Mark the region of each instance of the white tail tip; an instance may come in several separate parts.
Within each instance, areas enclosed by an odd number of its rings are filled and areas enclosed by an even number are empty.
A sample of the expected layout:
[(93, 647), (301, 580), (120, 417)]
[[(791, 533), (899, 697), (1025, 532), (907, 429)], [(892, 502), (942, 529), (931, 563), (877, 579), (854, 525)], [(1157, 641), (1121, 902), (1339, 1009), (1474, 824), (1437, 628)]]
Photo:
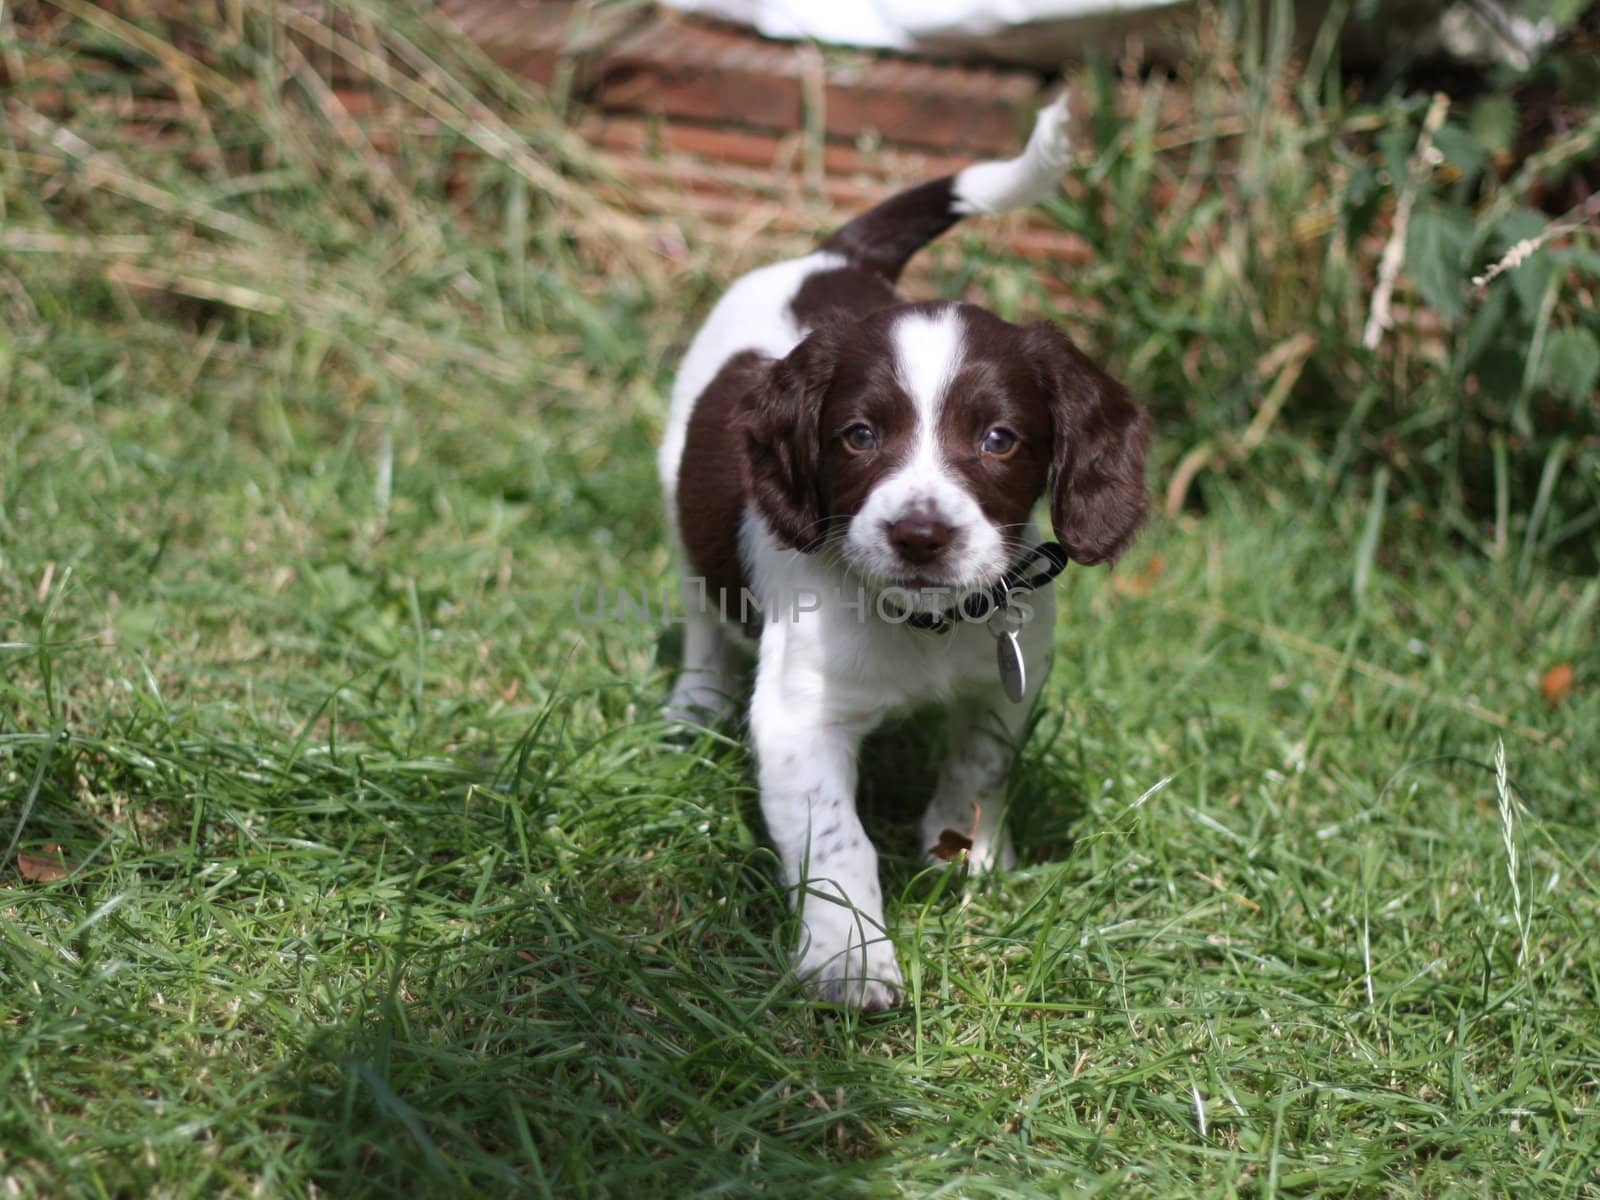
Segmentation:
[(1072, 149), (1068, 128), (1069, 96), (1065, 89), (1058, 98), (1039, 110), (1032, 133), (1022, 153), (1013, 159), (982, 162), (966, 168), (957, 175), (954, 187), (956, 211), (963, 214), (996, 213), (1026, 207), (1054, 194), (1062, 171), (1070, 161)]

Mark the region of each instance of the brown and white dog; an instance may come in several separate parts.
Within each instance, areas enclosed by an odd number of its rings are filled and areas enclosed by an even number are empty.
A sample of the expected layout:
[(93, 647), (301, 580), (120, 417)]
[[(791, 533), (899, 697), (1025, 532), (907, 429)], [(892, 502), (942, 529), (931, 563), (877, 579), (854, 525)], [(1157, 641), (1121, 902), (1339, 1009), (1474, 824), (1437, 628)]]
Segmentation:
[[(949, 753), (922, 825), (922, 848), (970, 842), (968, 861), (976, 870), (1011, 865), (1014, 854), (1001, 826), (1009, 768), (1050, 665), (1054, 602), (1043, 583), (1070, 558), (1085, 565), (1113, 561), (1130, 543), (1146, 515), (1144, 411), (1050, 322), (1018, 327), (968, 303), (905, 303), (893, 287), (910, 255), (966, 215), (1020, 208), (1053, 193), (1069, 154), (1065, 96), (1040, 112), (1024, 152), (1014, 160), (986, 162), (898, 194), (837, 230), (815, 253), (750, 272), (731, 285), (692, 342), (679, 371), (658, 464), (684, 561), (685, 663), (666, 710), (671, 721), (698, 725), (728, 716), (738, 700), (738, 647), (755, 643), (758, 658), (748, 720), (758, 765), (761, 807), (805, 926), (795, 968), (815, 996), (872, 1010), (898, 1003), (903, 980), (884, 926), (876, 853), (854, 812), (858, 753), (863, 737), (890, 714), (924, 704), (945, 704), (950, 714)], [(1031, 510), (1048, 486), (1057, 546), (1041, 547)], [(1028, 575), (1043, 554), (1046, 571)]]

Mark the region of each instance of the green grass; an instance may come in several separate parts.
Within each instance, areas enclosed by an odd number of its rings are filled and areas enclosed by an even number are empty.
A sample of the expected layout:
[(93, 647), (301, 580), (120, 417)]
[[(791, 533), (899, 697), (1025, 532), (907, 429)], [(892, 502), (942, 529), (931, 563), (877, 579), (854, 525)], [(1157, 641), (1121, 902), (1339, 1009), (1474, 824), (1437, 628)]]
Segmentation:
[[(1328, 166), (1421, 119), (1400, 100), (1348, 110), (1338, 88), (1230, 93), (1221, 68), (1198, 81), (1261, 111), (1247, 144), (1161, 152), (1156, 122), (1108, 112), (1058, 214), (1100, 250), (1065, 323), (1156, 406), (1160, 490), (1194, 446), (1212, 445), (1185, 499), (1116, 571), (1064, 575), (1057, 664), (1012, 794), (1024, 866), (989, 882), (919, 872), (911, 834), (937, 736), (892, 728), (872, 752), (861, 803), (884, 852), (890, 915), (913, 1001), (868, 1019), (806, 1005), (784, 973), (792, 927), (737, 743), (671, 744), (655, 716), (670, 678), (670, 631), (572, 619), (573, 587), (658, 585), (671, 574), (652, 466), (673, 354), (731, 264), (692, 230), (686, 262), (608, 273), (597, 264), (640, 233), (553, 195), (534, 171), (557, 167), (578, 200), (590, 180), (581, 149), (530, 99), (413, 17), (387, 9), (351, 40), (437, 63), (437, 78), (384, 95), (414, 122), (382, 159), (331, 122), (273, 10), (245, 3), (188, 57), (164, 58), (89, 10), (26, 10), (0, 33), (13, 83), (0, 150), (0, 1133), (0, 1194), (25, 1196), (700, 1195), (1600, 1196), (1600, 856), (1593, 417), (1532, 382), (1501, 403), (1457, 326), (1398, 325), (1376, 355), (1356, 348), (1373, 261), (1336, 215), (1357, 211)], [(975, 229), (944, 282), (981, 274), (1004, 311), (1039, 311), (1035, 266), (989, 260)], [(1270, 352), (1302, 331), (1313, 339), (1277, 420), (1253, 443), (1242, 434), (1293, 356)], [(1589, 327), (1594, 287), (1576, 266), (1553, 286), (1546, 326)], [(507, 151), (459, 88), (496, 96), (537, 159)], [(1575, 666), (1573, 694), (1552, 708), (1538, 685), (1553, 664)], [(1475, 213), (1518, 185), (1510, 167), (1469, 200)], [(41, 879), (54, 846), (73, 873)]]

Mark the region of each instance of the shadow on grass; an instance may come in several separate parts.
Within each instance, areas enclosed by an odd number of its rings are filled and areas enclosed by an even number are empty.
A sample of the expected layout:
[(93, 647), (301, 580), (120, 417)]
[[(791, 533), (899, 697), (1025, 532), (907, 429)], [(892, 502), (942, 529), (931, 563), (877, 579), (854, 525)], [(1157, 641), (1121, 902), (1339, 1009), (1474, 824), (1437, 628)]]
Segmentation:
[[(304, 1172), (337, 1195), (700, 1195), (861, 1193), (890, 1148), (886, 1131), (925, 1103), (916, 1088), (896, 1082), (885, 1061), (904, 1053), (914, 1018), (906, 1011), (864, 1017), (807, 1003), (790, 978), (787, 952), (796, 931), (765, 836), (748, 757), (733, 741), (708, 738), (674, 752), (648, 751), (639, 774), (598, 772), (603, 788), (522, 760), (548, 758), (551, 732), (539, 724), (477, 783), (452, 777), (450, 788), (499, 797), (504, 851), (481, 826), (440, 872), (427, 845), (410, 845), (418, 880), (398, 905), (404, 932), (386, 947), (382, 979), (369, 972), (347, 1019), (317, 1030), (288, 1074), (285, 1118)], [(961, 895), (924, 870), (916, 842), (917, 822), (934, 785), (944, 743), (943, 722), (911, 719), (892, 723), (870, 738), (864, 754), (859, 803), (869, 831), (882, 850), (885, 891), (903, 903), (956, 907)], [(1025, 859), (1057, 851), (1065, 841), (1034, 841), (1069, 829), (1074, 810), (1052, 804), (1021, 816)], [(1050, 782), (1049, 765), (1029, 750), (1019, 766), (1019, 795)], [(452, 836), (408, 821), (416, 838)]]
[[(13, 755), (20, 779), (39, 777), (25, 836), (109, 857), (107, 885), (119, 894), (138, 887), (137, 924), (97, 926), (101, 956), (189, 964), (161, 982), (202, 1012), (217, 1008), (231, 979), (248, 1014), (237, 1035), (253, 1042), (225, 1103), (231, 1160), (344, 1195), (541, 1195), (858, 1194), (871, 1190), (907, 1121), (938, 1120), (925, 1085), (900, 1070), (917, 1018), (906, 1010), (869, 1017), (811, 1006), (792, 983), (786, 958), (795, 930), (762, 829), (745, 756), (725, 742), (674, 753), (647, 742), (563, 742), (549, 726), (535, 726), (527, 772), (482, 770), (459, 760), (300, 752), (264, 758), (260, 747), (211, 741), (202, 748), (75, 736), (46, 762), (42, 740)], [(886, 847), (885, 880), (901, 905), (955, 906), (960, 889), (938, 893), (913, 856), (915, 823), (931, 787), (943, 736), (930, 722), (893, 724), (870, 742), (861, 801), (872, 834)], [(108, 827), (87, 796), (122, 796), (139, 817)]]
[[(885, 1130), (923, 1102), (884, 1066), (903, 1052), (914, 1018), (906, 1011), (868, 1016), (815, 1007), (794, 987), (786, 959), (795, 931), (764, 835), (747, 759), (727, 744), (704, 742), (682, 751), (672, 790), (739, 828), (701, 837), (683, 818), (662, 813), (659, 836), (647, 829), (642, 808), (559, 815), (588, 821), (599, 843), (633, 847), (585, 864), (529, 866), (509, 856), (483, 873), (472, 903), (441, 901), (437, 886), (420, 885), (388, 978), (363, 992), (361, 1012), (309, 1039), (294, 1081), (293, 1123), (308, 1171), (334, 1194), (626, 1194), (630, 1188), (651, 1195), (860, 1193), (889, 1147)], [(954, 908), (961, 895), (925, 872), (914, 852), (916, 822), (933, 784), (944, 733), (934, 722), (897, 722), (870, 739), (860, 799), (869, 830), (885, 849), (884, 880), (889, 895)]]
[[(777, 949), (752, 931), (782, 923), (772, 890), (750, 879), (748, 899), (689, 917), (670, 914), (654, 932), (617, 928), (617, 911), (571, 894), (549, 897), (505, 918), (488, 938), (442, 955), (419, 952), (403, 965), (393, 989), (348, 1024), (322, 1030), (306, 1048), (290, 1113), (307, 1173), (336, 1195), (627, 1195), (771, 1194), (809, 1196), (844, 1190), (866, 1178), (881, 1147), (873, 1128), (896, 1110), (896, 1098), (871, 1086), (873, 1030), (893, 1031), (896, 1019), (865, 1020), (811, 1010), (792, 993)], [(734, 928), (721, 927), (728, 906), (752, 911), (736, 915)]]

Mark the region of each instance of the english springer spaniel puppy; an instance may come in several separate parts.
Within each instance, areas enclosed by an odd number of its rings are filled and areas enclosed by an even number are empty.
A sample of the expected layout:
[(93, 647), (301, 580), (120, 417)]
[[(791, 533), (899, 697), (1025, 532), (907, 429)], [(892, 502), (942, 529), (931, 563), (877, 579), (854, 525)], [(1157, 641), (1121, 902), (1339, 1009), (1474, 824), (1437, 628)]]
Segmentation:
[[(969, 303), (904, 301), (893, 287), (910, 255), (966, 215), (1021, 208), (1052, 194), (1069, 156), (1066, 96), (1041, 111), (1023, 153), (1011, 160), (983, 162), (896, 195), (840, 228), (812, 254), (752, 271), (730, 286), (690, 345), (675, 383), (659, 466), (684, 565), (685, 661), (665, 713), (670, 721), (698, 726), (729, 716), (739, 696), (738, 650), (753, 645), (758, 656), (748, 722), (758, 767), (761, 809), (804, 924), (795, 970), (815, 997), (869, 1010), (899, 1003), (903, 979), (884, 925), (876, 854), (855, 812), (858, 751), (865, 735), (892, 713), (938, 703), (949, 709), (949, 753), (922, 824), (921, 848), (935, 862), (964, 854), (973, 869), (1011, 866), (1015, 857), (1002, 825), (1008, 771), (1051, 663), (1054, 604), (1047, 582), (1067, 564), (1112, 563), (1129, 544), (1146, 516), (1146, 418), (1140, 406), (1049, 321), (1019, 327)], [(1048, 487), (1056, 543), (1043, 543), (1031, 512)]]

